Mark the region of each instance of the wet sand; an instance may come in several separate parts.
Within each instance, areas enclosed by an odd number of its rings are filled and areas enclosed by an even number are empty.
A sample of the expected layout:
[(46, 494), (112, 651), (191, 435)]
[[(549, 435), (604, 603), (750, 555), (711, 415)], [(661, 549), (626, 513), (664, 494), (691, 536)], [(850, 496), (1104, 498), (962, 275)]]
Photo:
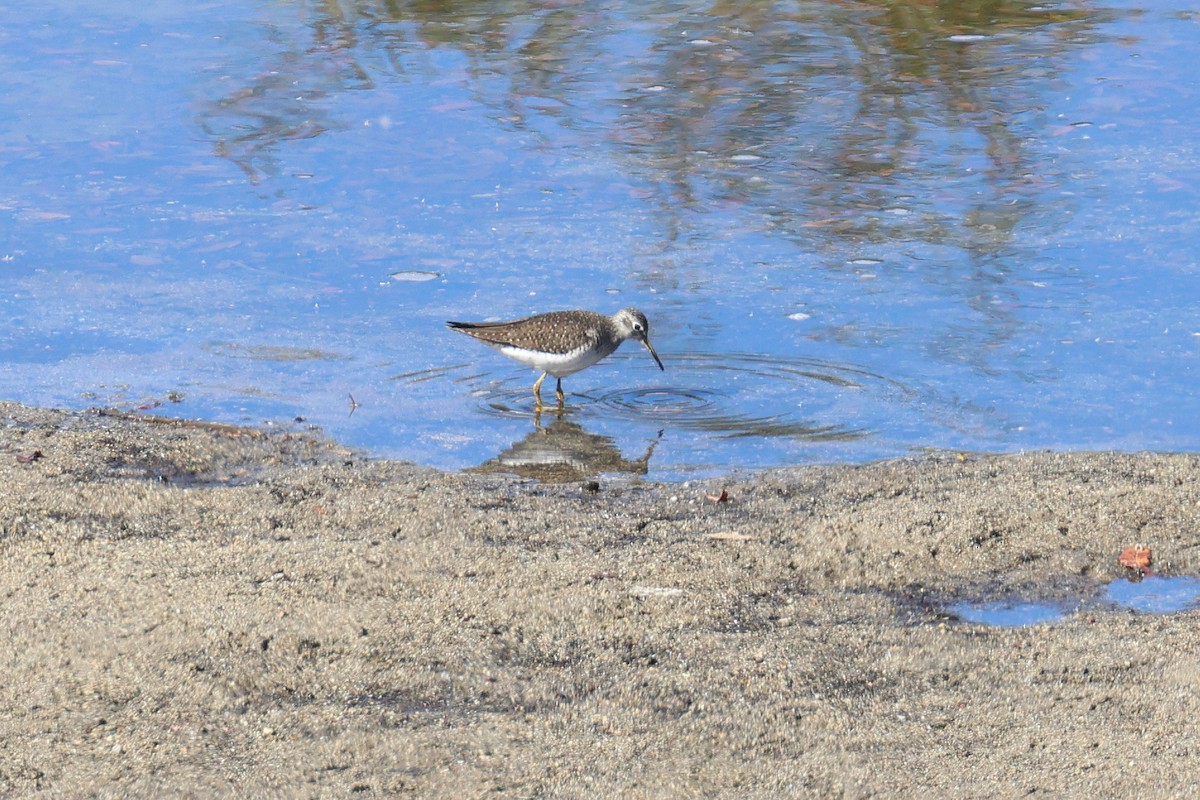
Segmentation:
[(1007, 630), (960, 621), (943, 610), (954, 597), (1087, 596), (1123, 573), (1116, 556), (1129, 544), (1146, 544), (1163, 574), (1197, 573), (1200, 456), (1087, 454), (968, 455), (767, 473), (735, 481), (661, 485), (621, 481), (550, 486), (494, 476), (465, 476), (376, 461), (308, 437), (0, 405), (0, 534), (5, 634), (0, 731), (0, 795), (74, 797), (898, 797), (1183, 797), (1193, 792), (1200, 759), (1200, 611), (1155, 617), (1093, 604), (1055, 624)]

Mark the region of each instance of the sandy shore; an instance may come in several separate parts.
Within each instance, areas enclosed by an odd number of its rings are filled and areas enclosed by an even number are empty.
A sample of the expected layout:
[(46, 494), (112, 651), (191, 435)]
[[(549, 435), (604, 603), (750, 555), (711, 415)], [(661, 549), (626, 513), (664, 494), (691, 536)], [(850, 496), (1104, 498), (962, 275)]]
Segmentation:
[[(623, 797), (1183, 797), (1194, 793), (1200, 761), (1200, 611), (1157, 617), (1095, 605), (1054, 624), (1007, 630), (963, 622), (941, 610), (955, 597), (1086, 596), (1122, 574), (1115, 557), (1127, 544), (1146, 543), (1165, 574), (1197, 573), (1200, 457), (1189, 455), (1058, 454), (932, 459), (772, 473), (722, 485), (600, 483), (599, 490), (449, 474), (375, 461), (306, 437), (40, 410), (0, 403), (0, 534), (5, 635), (0, 730), (0, 795), (16, 797)], [(725, 487), (729, 503), (706, 499)]]

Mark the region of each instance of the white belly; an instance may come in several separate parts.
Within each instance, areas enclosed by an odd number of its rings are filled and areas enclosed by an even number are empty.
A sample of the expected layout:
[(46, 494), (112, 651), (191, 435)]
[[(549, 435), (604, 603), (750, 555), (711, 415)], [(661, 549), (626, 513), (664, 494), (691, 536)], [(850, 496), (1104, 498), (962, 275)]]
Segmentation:
[(557, 378), (561, 378), (586, 368), (598, 362), (616, 349), (616, 345), (596, 349), (582, 348), (563, 354), (549, 353), (526, 350), (509, 346), (503, 346), (498, 348), (501, 353), (520, 362)]

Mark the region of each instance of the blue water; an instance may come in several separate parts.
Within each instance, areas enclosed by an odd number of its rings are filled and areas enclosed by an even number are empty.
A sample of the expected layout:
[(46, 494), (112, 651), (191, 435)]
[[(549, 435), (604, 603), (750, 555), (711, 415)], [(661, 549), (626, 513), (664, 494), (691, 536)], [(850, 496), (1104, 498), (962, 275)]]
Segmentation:
[(1152, 575), (1137, 580), (1117, 579), (1103, 587), (1103, 592), (1097, 597), (1084, 593), (1050, 602), (1014, 597), (993, 601), (961, 601), (947, 606), (947, 612), (963, 620), (998, 627), (1018, 627), (1059, 622), (1075, 611), (1085, 608), (1102, 606), (1098, 599), (1109, 605), (1143, 613), (1160, 614), (1178, 613), (1196, 608), (1200, 603), (1200, 579), (1192, 576), (1179, 576), (1167, 577)]
[[(515, 443), (533, 442), (543, 461), (561, 450), (583, 465), (574, 473), (626, 471), (671, 478), (818, 461), (862, 460), (938, 447), (990, 451), (1036, 448), (1196, 450), (1200, 445), (1200, 394), (1196, 390), (1200, 288), (1195, 254), (1199, 124), (1192, 66), (1196, 6), (1014, 4), (972, 9), (808, 3), (749, 6), (735, 16), (698, 3), (492, 4), (169, 2), (12, 4), (0, 10), (0, 220), (0, 397), (74, 408), (105, 404), (202, 419), (314, 427), (365, 451), (452, 469), (491, 463)], [(442, 327), (444, 319), (496, 319), (573, 306), (610, 311), (631, 304), (647, 312), (666, 373), (634, 346), (566, 382), (569, 426), (532, 415), (532, 372)]]
[(1105, 592), (1105, 599), (1110, 602), (1139, 612), (1164, 614), (1174, 613), (1196, 608), (1200, 603), (1200, 578), (1188, 576), (1165, 577), (1157, 576), (1150, 576), (1138, 581), (1118, 580), (1108, 585)]
[(1059, 622), (1066, 616), (1062, 607), (1047, 603), (1016, 601), (996, 601), (998, 602), (978, 603), (962, 602), (949, 607), (949, 612), (966, 621), (984, 624), (997, 627), (1022, 627), (1032, 625)]

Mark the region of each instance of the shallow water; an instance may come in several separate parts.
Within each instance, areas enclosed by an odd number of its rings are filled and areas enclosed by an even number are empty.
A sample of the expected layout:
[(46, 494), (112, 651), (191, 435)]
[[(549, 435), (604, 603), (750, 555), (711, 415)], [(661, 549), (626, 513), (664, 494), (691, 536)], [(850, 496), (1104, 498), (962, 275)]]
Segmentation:
[(1196, 608), (1200, 603), (1200, 578), (1192, 576), (1163, 577), (1158, 576), (1149, 576), (1140, 581), (1114, 581), (1106, 587), (1105, 599), (1111, 603), (1140, 612), (1161, 614), (1174, 613)]
[(1060, 622), (1070, 614), (1085, 608), (1120, 608), (1147, 614), (1172, 614), (1195, 609), (1200, 603), (1200, 578), (1192, 576), (1163, 576), (1151, 575), (1134, 579), (1120, 578), (1105, 585), (1098, 595), (1089, 592), (1061, 596), (1052, 601), (1031, 599), (1027, 597), (1011, 597), (999, 600), (981, 601), (964, 600), (947, 606), (946, 612), (965, 621), (1000, 627), (1022, 627), (1030, 625)]
[(1065, 618), (1066, 612), (1062, 607), (1049, 603), (1014, 600), (978, 603), (968, 602), (956, 603), (947, 610), (956, 617), (966, 621), (997, 627), (1017, 627), (1058, 622)]
[[(512, 449), (532, 444), (542, 462), (563, 454), (570, 478), (615, 471), (674, 478), (817, 461), (862, 460), (932, 448), (995, 450), (1051, 448), (1195, 450), (1200, 443), (1200, 402), (1195, 391), (1200, 308), (1195, 254), (1198, 120), (1189, 57), (1196, 16), (1189, 6), (991, 4), (981, 10), (920, 5), (750, 4), (736, 10), (699, 4), (561, 4), (113, 3), (58, 3), (0, 9), (0, 62), (10, 82), (0, 101), (0, 210), (7, 219), (0, 257), (0, 397), (49, 406), (108, 405), (232, 422), (313, 426), (366, 451), (448, 468), (518, 468)], [(566, 381), (567, 415), (534, 419), (530, 371), (443, 327), (444, 319), (498, 319), (571, 306), (611, 311), (631, 304), (646, 312), (666, 373), (635, 346)]]

